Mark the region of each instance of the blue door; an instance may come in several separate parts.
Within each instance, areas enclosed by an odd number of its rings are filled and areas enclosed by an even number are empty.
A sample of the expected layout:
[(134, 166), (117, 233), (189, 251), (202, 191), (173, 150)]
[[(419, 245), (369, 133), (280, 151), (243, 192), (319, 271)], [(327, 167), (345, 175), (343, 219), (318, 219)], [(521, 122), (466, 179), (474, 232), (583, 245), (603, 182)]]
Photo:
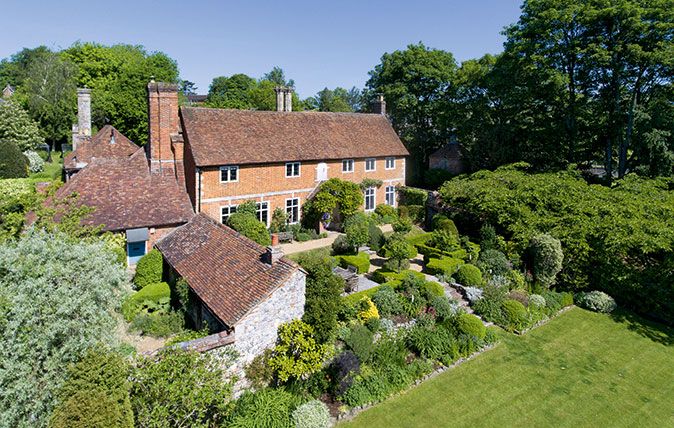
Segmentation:
[(127, 243), (128, 264), (131, 265), (136, 264), (141, 257), (145, 255), (146, 249), (146, 241), (140, 241), (136, 242), (131, 242)]

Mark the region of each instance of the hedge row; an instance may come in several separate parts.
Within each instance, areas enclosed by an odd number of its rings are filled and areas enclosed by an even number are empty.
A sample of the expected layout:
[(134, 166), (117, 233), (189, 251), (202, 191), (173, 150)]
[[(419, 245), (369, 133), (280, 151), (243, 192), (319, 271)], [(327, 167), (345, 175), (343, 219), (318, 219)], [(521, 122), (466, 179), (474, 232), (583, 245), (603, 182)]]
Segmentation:
[(362, 252), (355, 255), (339, 255), (334, 257), (337, 262), (341, 267), (346, 268), (352, 266), (356, 268), (358, 273), (363, 274), (368, 272), (370, 267), (370, 256), (366, 253)]

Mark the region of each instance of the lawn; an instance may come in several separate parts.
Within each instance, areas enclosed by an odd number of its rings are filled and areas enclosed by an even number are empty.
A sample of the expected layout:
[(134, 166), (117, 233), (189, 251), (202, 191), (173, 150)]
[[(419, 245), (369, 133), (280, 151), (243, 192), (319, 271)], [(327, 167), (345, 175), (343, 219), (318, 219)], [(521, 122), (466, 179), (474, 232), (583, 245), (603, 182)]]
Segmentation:
[(61, 157), (61, 153), (56, 150), (52, 152), (52, 162), (45, 162), (44, 171), (37, 173), (30, 173), (29, 178), (49, 180), (60, 180), (62, 175), (63, 161)]
[(339, 427), (427, 427), (500, 426), (626, 426), (674, 427), (674, 330), (648, 323), (628, 313), (609, 316), (575, 308), (522, 337), (509, 336), (495, 348), (407, 392), (360, 414), (355, 420)]

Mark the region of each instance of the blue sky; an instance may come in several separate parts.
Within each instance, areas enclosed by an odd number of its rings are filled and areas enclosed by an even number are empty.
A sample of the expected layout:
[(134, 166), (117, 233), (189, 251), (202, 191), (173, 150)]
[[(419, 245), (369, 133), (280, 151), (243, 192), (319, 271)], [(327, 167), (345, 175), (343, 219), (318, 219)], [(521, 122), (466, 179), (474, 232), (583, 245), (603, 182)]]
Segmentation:
[(324, 87), (362, 87), (367, 79), (367, 74), (378, 62), (383, 53), (401, 49), (411, 43), (422, 41), (428, 46), (451, 51), (459, 61), (502, 51), (501, 29), (518, 19), (520, 0), (370, 1), (335, 0), (329, 1), (173, 1), (117, 0), (59, 1), (3, 0), (0, 45), (0, 57), (4, 58), (24, 47), (33, 47), (43, 44), (55, 48), (66, 47), (77, 41), (95, 41), (107, 44), (119, 43), (142, 44), (149, 50), (160, 50), (177, 60), (182, 78), (196, 82), (200, 93), (206, 93), (212, 77), (242, 72), (257, 78), (276, 65), (281, 66), (289, 77), (295, 79), (297, 91), (306, 98)]

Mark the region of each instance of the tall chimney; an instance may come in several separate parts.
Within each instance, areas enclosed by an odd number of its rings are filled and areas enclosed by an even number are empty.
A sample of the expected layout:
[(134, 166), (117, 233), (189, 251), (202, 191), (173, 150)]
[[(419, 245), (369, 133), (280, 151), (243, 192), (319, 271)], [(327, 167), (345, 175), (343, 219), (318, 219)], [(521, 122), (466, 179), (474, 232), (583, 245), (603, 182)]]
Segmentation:
[(72, 127), (72, 139), (73, 151), (77, 149), (78, 143), (80, 143), (91, 137), (91, 90), (87, 88), (77, 88), (77, 95), (78, 117), (78, 123)]
[(177, 134), (180, 130), (178, 111), (178, 84), (150, 81), (147, 86), (148, 94), (148, 126), (149, 130), (148, 141), (148, 148), (152, 172), (160, 172), (164, 169), (174, 169), (175, 159), (172, 150), (172, 145), (171, 134)]
[(289, 87), (286, 87), (284, 91), (284, 111), (289, 112), (293, 111), (292, 110), (292, 97), (293, 89)]
[(276, 93), (276, 111), (284, 111), (284, 102), (285, 96), (284, 94), (285, 88), (281, 86), (278, 86), (274, 88), (274, 89)]
[(383, 95), (379, 94), (377, 98), (373, 104), (373, 113), (377, 114), (386, 115), (386, 103), (384, 99)]

